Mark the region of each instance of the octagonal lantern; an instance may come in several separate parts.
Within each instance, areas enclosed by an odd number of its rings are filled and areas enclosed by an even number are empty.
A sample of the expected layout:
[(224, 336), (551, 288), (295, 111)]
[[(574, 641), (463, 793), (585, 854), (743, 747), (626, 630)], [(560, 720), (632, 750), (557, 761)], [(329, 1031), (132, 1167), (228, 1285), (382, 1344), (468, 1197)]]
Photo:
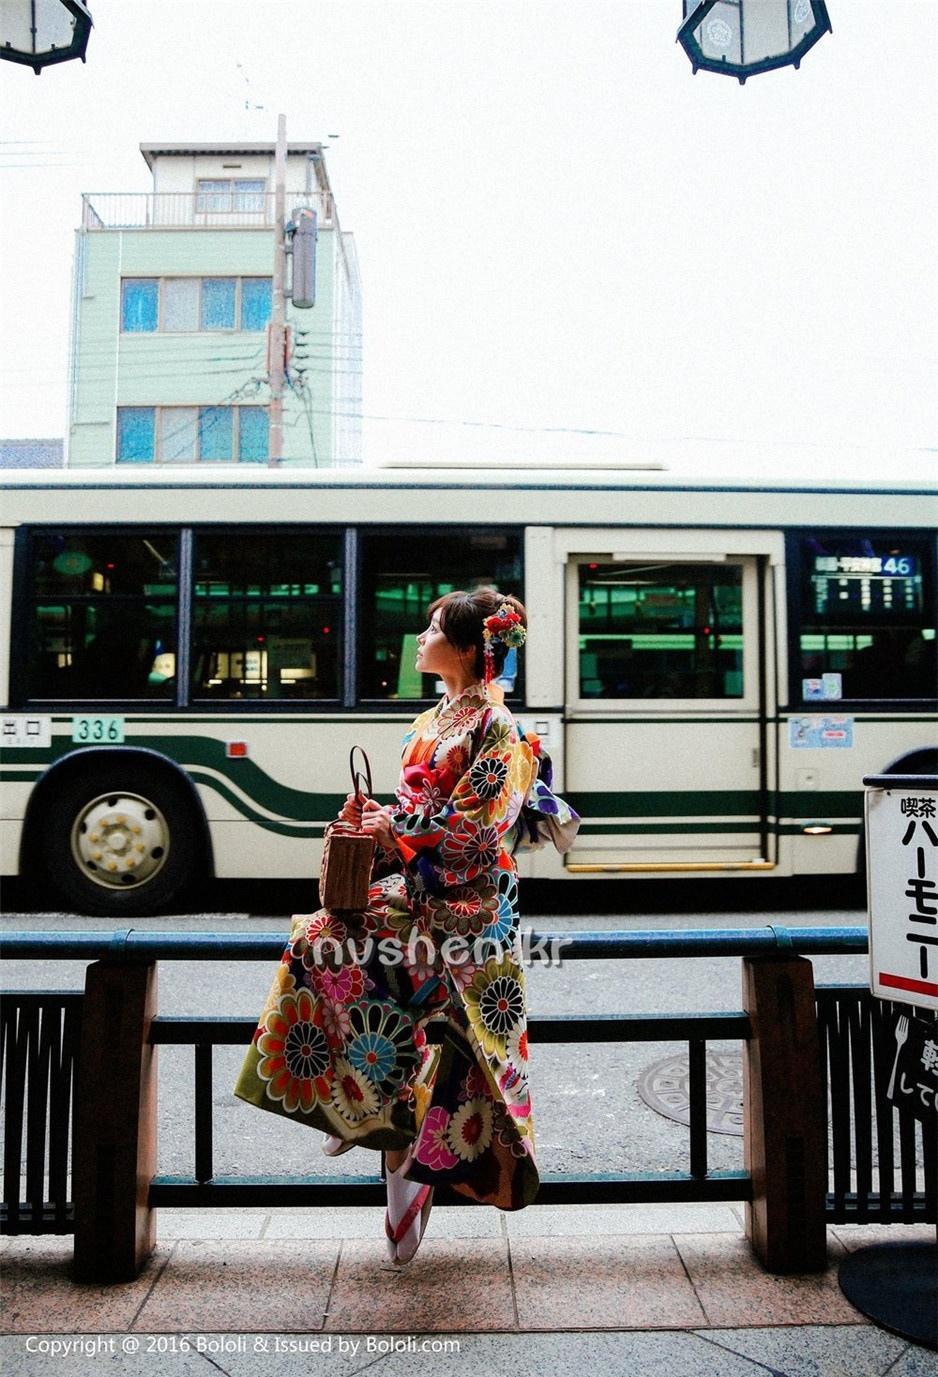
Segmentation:
[(30, 66), (38, 76), (46, 66), (78, 58), (83, 62), (93, 21), (84, 0), (0, 0), (0, 59)]
[(824, 0), (684, 0), (684, 19), (676, 36), (690, 59), (695, 74), (700, 69), (736, 76), (742, 85), (749, 76), (787, 65), (798, 68), (804, 55), (831, 27)]

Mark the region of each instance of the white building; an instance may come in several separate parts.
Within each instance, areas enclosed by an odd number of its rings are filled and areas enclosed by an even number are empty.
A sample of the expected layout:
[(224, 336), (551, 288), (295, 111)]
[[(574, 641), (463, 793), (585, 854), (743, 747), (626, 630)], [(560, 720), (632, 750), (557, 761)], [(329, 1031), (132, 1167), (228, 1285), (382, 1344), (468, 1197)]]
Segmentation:
[[(105, 466), (117, 463), (267, 462), (269, 400), (267, 340), (274, 252), (274, 144), (142, 144), (140, 150), (154, 176), (150, 193), (85, 194), (75, 256), (67, 464), (71, 466)], [(321, 144), (288, 144), (286, 211), (310, 207), (317, 215), (315, 305), (301, 311), (287, 304), (289, 335), (287, 385), (284, 392), (283, 465), (330, 466), (361, 463), (361, 292), (353, 237), (340, 228)]]

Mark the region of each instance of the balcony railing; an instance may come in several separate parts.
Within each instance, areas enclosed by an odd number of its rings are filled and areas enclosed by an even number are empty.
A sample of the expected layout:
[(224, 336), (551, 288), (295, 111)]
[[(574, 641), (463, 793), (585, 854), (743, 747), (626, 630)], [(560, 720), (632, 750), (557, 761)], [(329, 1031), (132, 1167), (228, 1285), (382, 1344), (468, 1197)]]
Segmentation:
[[(89, 231), (122, 229), (231, 228), (272, 228), (274, 223), (275, 194), (233, 190), (209, 190), (197, 193), (83, 193), (82, 228)], [(286, 214), (295, 206), (317, 211), (320, 227), (337, 227), (333, 197), (316, 192), (288, 192), (286, 196)]]

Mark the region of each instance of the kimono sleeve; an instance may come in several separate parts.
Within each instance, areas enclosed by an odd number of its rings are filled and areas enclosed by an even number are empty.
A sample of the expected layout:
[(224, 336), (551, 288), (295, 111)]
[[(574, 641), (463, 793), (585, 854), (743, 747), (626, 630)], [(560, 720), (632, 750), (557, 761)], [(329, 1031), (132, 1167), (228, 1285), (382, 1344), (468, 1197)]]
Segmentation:
[(403, 808), (391, 810), (391, 824), (405, 858), (433, 884), (464, 885), (496, 867), (504, 839), (515, 823), (537, 770), (531, 746), (520, 736), (511, 714), (501, 707), (492, 707), (483, 720), (483, 731), (467, 767), (443, 805), (434, 811), (410, 812)]

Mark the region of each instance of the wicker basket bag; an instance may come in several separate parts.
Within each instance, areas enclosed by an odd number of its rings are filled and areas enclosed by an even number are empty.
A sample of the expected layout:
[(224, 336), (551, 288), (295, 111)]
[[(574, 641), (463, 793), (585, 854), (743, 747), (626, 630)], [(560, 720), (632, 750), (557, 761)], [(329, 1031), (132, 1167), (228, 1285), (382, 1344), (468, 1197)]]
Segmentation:
[[(344, 910), (361, 910), (367, 907), (369, 886), (375, 845), (374, 837), (359, 830), (351, 824), (339, 819), (326, 826), (319, 883), (321, 904), (331, 909)], [(361, 746), (353, 746), (350, 752), (349, 763), (354, 794), (360, 804), (364, 797), (372, 797), (372, 781), (369, 759)], [(364, 775), (355, 769), (355, 751), (360, 752), (364, 766)]]

